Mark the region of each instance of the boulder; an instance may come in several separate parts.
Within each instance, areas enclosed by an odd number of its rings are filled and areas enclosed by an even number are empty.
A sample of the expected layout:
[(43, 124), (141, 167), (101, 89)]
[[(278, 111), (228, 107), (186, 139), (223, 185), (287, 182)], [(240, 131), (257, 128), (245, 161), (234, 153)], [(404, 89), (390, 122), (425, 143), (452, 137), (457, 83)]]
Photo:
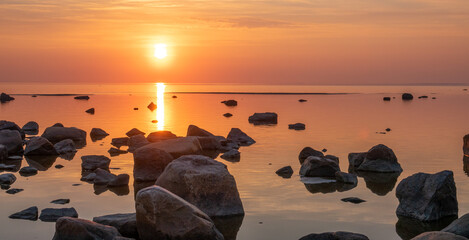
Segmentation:
[(276, 171), (276, 174), (284, 178), (291, 178), (291, 175), (292, 177), (294, 171), (293, 170), (291, 166), (286, 166), (281, 168)]
[(78, 96), (74, 97), (74, 99), (79, 100), (89, 100), (90, 98), (91, 97), (85, 95), (83, 96)]
[(164, 239), (172, 239), (197, 240), (201, 239), (208, 240), (224, 240), (223, 236), (216, 228), (213, 222), (208, 216), (193, 205), (162, 187), (156, 186), (151, 186), (138, 191), (136, 198), (136, 214), (138, 234), (141, 240)]
[(81, 157), (82, 161), (82, 169), (86, 171), (93, 171), (99, 168), (106, 170), (110, 169), (109, 168), (110, 162), (111, 160), (105, 156), (99, 155), (86, 155), (88, 156), (83, 156)]
[(231, 216), (244, 214), (244, 210), (237, 188), (235, 179), (229, 172), (224, 164), (205, 156), (197, 155), (187, 155), (174, 160), (168, 165), (156, 182), (156, 185), (160, 186), (183, 198), (190, 203), (194, 205), (211, 217)]
[(134, 128), (132, 129), (125, 134), (129, 137), (129, 138), (136, 135), (145, 135), (145, 133), (141, 131), (136, 128)]
[(60, 155), (54, 147), (54, 145), (45, 138), (41, 137), (35, 137), (30, 140), (27, 143), (25, 148), (24, 155)]
[(1, 144), (0, 145), (0, 162), (2, 162), (8, 159), (8, 150), (6, 146)]
[(363, 162), (366, 156), (367, 152), (361, 152), (359, 153), (350, 153), (348, 154), (349, 166), (349, 171), (355, 171), (355, 169), (359, 167)]
[(0, 144), (5, 146), (7, 149), (9, 155), (13, 155), (24, 152), (23, 151), (23, 140), (19, 131), (13, 130), (0, 130)]
[(156, 110), (157, 106), (155, 103), (152, 102), (146, 107), (152, 111)]
[(65, 127), (48, 127), (41, 136), (49, 140), (50, 142), (55, 143), (59, 142), (66, 139), (70, 139), (76, 142), (85, 143), (86, 143), (86, 132), (80, 129), (72, 127), (69, 128)]
[(55, 124), (50, 127), (63, 127), (65, 126), (61, 123), (55, 123)]
[(219, 150), (223, 152), (230, 151), (228, 150), (235, 149), (239, 149), (240, 147), (240, 145), (236, 142), (232, 140), (224, 139), (226, 138), (220, 137), (222, 138), (218, 139), (220, 145)]
[(220, 102), (223, 103), (227, 106), (237, 106), (237, 101), (235, 100), (227, 100)]
[(344, 198), (340, 200), (344, 202), (348, 202), (352, 203), (357, 204), (361, 203), (366, 202), (365, 200), (355, 197), (346, 197), (348, 198)]
[(249, 117), (248, 121), (253, 124), (256, 125), (260, 125), (277, 124), (278, 116), (276, 113), (270, 112), (267, 112), (263, 113), (255, 113), (251, 116)]
[(452, 171), (444, 171), (434, 174), (418, 173), (403, 179), (399, 184), (396, 190), (396, 196), (399, 200), (399, 204), (396, 213), (399, 216), (403, 216), (417, 219), (423, 221), (434, 221), (445, 217), (458, 215), (458, 205), (456, 193), (456, 188)]
[(37, 122), (31, 121), (27, 123), (22, 127), (22, 130), (29, 133), (33, 133), (37, 134), (37, 133), (39, 130), (39, 126)]
[(409, 93), (403, 93), (402, 96), (402, 100), (412, 100), (413, 99), (413, 95)]
[(221, 144), (220, 142), (224, 140), (225, 140), (225, 138), (220, 136), (196, 136), (200, 144), (203, 151), (212, 150), (218, 150), (222, 148)]
[(78, 214), (74, 208), (46, 208), (41, 211), (41, 213), (39, 217), (40, 220), (46, 222), (56, 222), (59, 218), (64, 217), (68, 217), (77, 218)]
[(152, 143), (138, 149), (137, 151), (144, 148), (157, 148), (165, 151), (170, 154), (175, 158), (185, 155), (199, 154), (203, 151), (199, 141), (197, 137), (182, 137), (180, 138), (170, 139), (158, 142)]
[(13, 214), (9, 216), (9, 218), (14, 219), (20, 219), (36, 221), (38, 218), (38, 208), (35, 206), (28, 208), (21, 211)]
[(117, 156), (121, 154), (125, 154), (129, 152), (127, 151), (118, 149), (118, 148), (111, 147), (108, 151), (108, 153), (109, 153), (111, 157)]
[(335, 173), (340, 170), (339, 164), (334, 161), (323, 157), (309, 156), (311, 157), (306, 158), (306, 159), (301, 166), (300, 171), (300, 175), (306, 177), (320, 177), (335, 178)]
[(379, 172), (383, 173), (402, 172), (402, 168), (398, 162), (393, 150), (386, 146), (381, 144), (380, 144), (371, 148), (364, 156), (361, 154), (355, 154), (349, 155), (349, 159), (350, 167), (353, 166), (355, 171), (360, 171)]
[(345, 183), (348, 184), (357, 184), (358, 182), (357, 176), (354, 174), (342, 172), (339, 171), (335, 173), (336, 180), (339, 182)]
[(109, 135), (107, 132), (100, 128), (92, 128), (91, 133), (90, 131), (90, 136), (93, 142), (94, 141), (100, 140), (102, 139)]
[(105, 225), (115, 227), (119, 232), (122, 236), (131, 238), (138, 239), (138, 235), (136, 218), (136, 214), (134, 213), (129, 213), (125, 214), (114, 214), (97, 217), (94, 217), (93, 220), (94, 222)]
[(95, 114), (95, 108), (91, 108), (87, 110), (84, 112), (91, 114)]
[(28, 167), (24, 167), (19, 170), (19, 174), (23, 176), (32, 176), (37, 174), (38, 173), (38, 169), (35, 169), (37, 168), (30, 166), (26, 166)]
[(104, 225), (94, 222), (88, 220), (68, 217), (62, 217), (56, 221), (56, 230), (54, 235), (53, 240), (83, 240), (87, 239), (100, 240), (117, 240), (121, 236), (117, 229), (111, 226)]
[(248, 146), (254, 144), (256, 141), (250, 137), (245, 133), (238, 128), (232, 128), (227, 137), (227, 140), (230, 140), (240, 145), (241, 146)]
[(128, 137), (122, 137), (120, 138), (113, 138), (111, 142), (111, 146), (112, 145), (118, 148), (119, 148), (123, 146), (128, 146), (129, 144), (129, 142), (130, 138)]
[(298, 130), (305, 130), (305, 124), (301, 123), (297, 123), (293, 124), (289, 124), (288, 127), (289, 129)]
[(58, 154), (64, 154), (73, 153), (77, 152), (76, 146), (74, 141), (70, 139), (65, 139), (53, 145)]
[(94, 182), (94, 180), (96, 177), (96, 173), (92, 172), (92, 173), (87, 172), (89, 173), (85, 173), (84, 176), (82, 176), (80, 180), (83, 181), (90, 182)]
[(452, 233), (444, 232), (432, 231), (434, 232), (426, 232), (419, 235), (411, 239), (412, 240), (468, 240), (468, 239), (462, 236), (457, 235)]
[(5, 93), (1, 93), (0, 96), (0, 102), (3, 103), (11, 101), (15, 99), (16, 98), (14, 98), (9, 95)]
[(187, 136), (197, 136), (208, 137), (212, 137), (215, 136), (211, 133), (194, 125), (189, 125), (187, 131)]
[(457, 219), (450, 224), (448, 226), (441, 230), (443, 232), (447, 232), (466, 237), (467, 238), (469, 238), (469, 214), (466, 214), (461, 217)]
[(0, 131), (5, 130), (11, 130), (18, 131), (20, 134), (22, 139), (26, 138), (25, 137), (25, 133), (16, 123), (9, 121), (4, 120), (0, 120)]
[(239, 162), (240, 156), (240, 152), (236, 149), (232, 149), (224, 153), (220, 156), (223, 159), (232, 161), (234, 160), (238, 160)]
[(116, 175), (113, 174), (107, 171), (100, 168), (99, 168), (94, 171), (94, 172), (96, 175), (93, 181), (95, 185), (107, 185), (116, 178)]
[(154, 132), (150, 133), (147, 137), (147, 140), (150, 142), (157, 142), (166, 140), (170, 139), (177, 138), (177, 136), (169, 131), (156, 131), (158, 132)]
[(329, 232), (317, 234), (310, 234), (299, 239), (302, 240), (369, 240), (369, 238), (364, 235), (356, 233), (347, 232), (343, 232), (339, 231), (340, 232)]
[(142, 134), (136, 134), (138, 135), (131, 136), (128, 143), (129, 143), (129, 147), (128, 151), (131, 152), (133, 152), (139, 148), (149, 144), (151, 143), (145, 138), (146, 137)]
[(133, 171), (134, 179), (137, 182), (155, 181), (160, 175), (164, 170), (167, 165), (174, 159), (170, 154), (165, 151), (158, 148), (150, 147), (152, 144), (143, 147), (138, 149), (134, 152), (134, 167)]
[(127, 186), (129, 185), (129, 181), (130, 177), (128, 174), (120, 174), (118, 175), (108, 183), (108, 186), (111, 187), (116, 187)]
[(318, 151), (310, 147), (307, 147), (303, 148), (299, 155), (299, 161), (302, 165), (306, 158), (308, 158), (310, 156), (322, 157), (325, 155), (320, 151)]

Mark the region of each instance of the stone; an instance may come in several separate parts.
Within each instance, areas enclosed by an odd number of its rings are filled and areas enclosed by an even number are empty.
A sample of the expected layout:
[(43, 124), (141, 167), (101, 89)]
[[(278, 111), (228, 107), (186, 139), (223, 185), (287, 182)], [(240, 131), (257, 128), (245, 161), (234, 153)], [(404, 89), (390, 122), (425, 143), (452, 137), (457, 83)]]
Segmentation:
[(88, 96), (77, 96), (75, 97), (74, 98), (74, 99), (79, 100), (88, 100), (91, 98)]
[(0, 164), (0, 170), (13, 171), (17, 168), (17, 165), (12, 165)]
[(95, 114), (95, 108), (91, 108), (87, 110), (84, 112), (91, 114)]
[(128, 151), (131, 152), (133, 152), (139, 148), (144, 146), (150, 144), (150, 143), (144, 135), (140, 134), (132, 136), (131, 136), (129, 140), (129, 147)]
[(125, 134), (129, 137), (129, 138), (136, 135), (145, 135), (145, 133), (141, 131), (136, 128), (134, 128), (132, 129)]
[(305, 99), (300, 99), (297, 101), (302, 102), (307, 102), (307, 100)]
[(231, 140), (231, 141), (235, 142), (241, 146), (249, 146), (255, 143), (256, 141), (250, 137), (245, 133), (238, 128), (232, 128), (229, 133), (227, 137), (227, 140)]
[(129, 185), (129, 181), (130, 177), (128, 174), (119, 174), (112, 180), (108, 183), (108, 186), (111, 187), (116, 187), (127, 186)]
[(298, 130), (305, 130), (305, 124), (301, 123), (297, 123), (293, 124), (289, 124), (288, 127), (289, 129)]
[(224, 153), (220, 156), (222, 159), (229, 160), (239, 160), (240, 158), (240, 152), (236, 149), (232, 149)]
[(339, 158), (337, 156), (331, 155), (325, 155), (327, 156), (323, 156), (326, 158), (334, 161), (338, 163), (339, 163)]
[(130, 138), (128, 137), (122, 137), (120, 138), (113, 138), (111, 142), (111, 145), (115, 146), (115, 147), (119, 148), (123, 146), (128, 146)]
[(76, 153), (77, 151), (76, 146), (74, 141), (70, 139), (65, 139), (53, 145), (58, 154), (65, 154)]
[(215, 136), (211, 133), (205, 130), (194, 125), (189, 125), (187, 131), (187, 135), (185, 136), (195, 136), (208, 137), (212, 137)]
[(7, 194), (11, 194), (13, 195), (18, 193), (24, 191), (24, 189), (12, 188), (6, 191)]
[(364, 235), (356, 233), (347, 232), (343, 232), (339, 231), (340, 232), (329, 232), (317, 234), (310, 234), (299, 239), (302, 240), (369, 240), (369, 238)]
[(136, 217), (136, 213), (128, 213), (126, 214), (114, 214), (96, 217), (93, 218), (93, 221), (97, 223), (109, 226), (115, 227), (119, 232), (122, 236), (130, 238), (138, 239), (138, 235)]
[(359, 167), (363, 162), (366, 156), (367, 152), (361, 152), (359, 153), (349, 153), (348, 157), (349, 163), (349, 171), (355, 171), (355, 169)]
[(157, 142), (166, 140), (170, 139), (177, 138), (177, 136), (169, 131), (156, 131), (158, 132), (154, 132), (150, 133), (147, 137), (147, 140), (150, 142)]
[(220, 136), (198, 136), (195, 138), (197, 138), (203, 151), (218, 150), (219, 150), (222, 148), (221, 143), (221, 141), (225, 140), (225, 138)]
[(450, 224), (448, 226), (441, 230), (443, 232), (447, 232), (462, 236), (468, 238), (469, 238), (469, 214), (466, 214), (461, 217), (457, 219)]
[(30, 140), (27, 143), (25, 148), (24, 155), (60, 155), (54, 147), (54, 145), (45, 138), (41, 137), (35, 137)]
[(53, 127), (63, 127), (65, 126), (61, 123), (55, 123), (55, 124), (51, 126)]
[(426, 232), (419, 235), (411, 239), (412, 240), (468, 240), (468, 239), (462, 236), (457, 235), (452, 233), (444, 232), (432, 231), (434, 232)]
[(108, 153), (109, 153), (111, 157), (120, 155), (121, 154), (125, 154), (129, 152), (127, 151), (118, 149), (118, 148), (111, 147), (108, 151)]
[(38, 169), (34, 168), (36, 167), (26, 166), (28, 167), (24, 167), (19, 170), (19, 174), (23, 176), (32, 176), (37, 174), (38, 173)]
[(81, 157), (82, 161), (82, 169), (88, 171), (93, 171), (99, 168), (106, 170), (110, 169), (109, 168), (110, 162), (111, 161), (108, 157), (100, 155), (86, 155), (88, 156), (83, 156)]
[(100, 240), (109, 240), (128, 239), (126, 238), (121, 238), (121, 235), (115, 227), (108, 226), (93, 222), (88, 220), (68, 217), (62, 217), (57, 220), (56, 225), (56, 230), (54, 235), (53, 240), (83, 240), (87, 239)]
[(262, 125), (277, 124), (278, 119), (278, 115), (276, 113), (270, 112), (267, 112), (263, 113), (255, 113), (249, 117), (248, 121), (253, 124), (256, 125)]
[(162, 187), (156, 186), (151, 186), (138, 191), (136, 198), (136, 214), (138, 234), (141, 240), (164, 239), (173, 239), (196, 240), (200, 239), (209, 240), (224, 240), (223, 236), (216, 228), (213, 222), (208, 216), (193, 205)]
[(0, 96), (0, 102), (3, 103), (8, 102), (16, 99), (12, 97), (11, 96), (5, 93), (1, 93)]
[(81, 176), (83, 177), (79, 180), (89, 182), (93, 182), (96, 177), (96, 173), (92, 172), (93, 173), (89, 173), (84, 176)]
[(336, 180), (339, 182), (342, 182), (348, 184), (357, 184), (358, 182), (357, 176), (354, 174), (342, 172), (339, 171), (335, 173)]
[(40, 220), (46, 222), (56, 222), (59, 218), (63, 217), (67, 217), (78, 218), (78, 214), (74, 208), (46, 208), (41, 211), (41, 213), (39, 217)]
[(202, 153), (202, 148), (199, 141), (197, 137), (182, 137), (180, 138), (175, 138), (149, 144), (145, 146), (138, 149), (137, 151), (144, 148), (157, 148), (165, 151), (172, 155), (175, 158), (185, 155), (199, 154)]
[(299, 161), (302, 165), (306, 158), (308, 158), (310, 156), (324, 157), (323, 156), (325, 155), (320, 151), (318, 151), (310, 147), (307, 147), (303, 148), (299, 155)]
[(220, 147), (219, 145), (219, 150), (223, 152), (226, 151), (228, 151), (232, 149), (239, 149), (240, 147), (240, 145), (236, 142), (232, 140), (224, 139), (225, 138), (219, 140)]
[(8, 150), (6, 146), (2, 144), (0, 144), (0, 162), (2, 162), (8, 159)]
[(157, 106), (155, 103), (152, 102), (146, 107), (152, 111), (156, 110)]
[(70, 203), (70, 199), (57, 199), (50, 202), (51, 203), (56, 204), (60, 204), (62, 205)]
[(322, 177), (335, 178), (335, 173), (340, 170), (339, 164), (334, 161), (323, 157), (309, 156), (311, 157), (306, 158), (306, 159), (301, 166), (300, 171), (300, 175), (306, 177)]
[(101, 140), (102, 139), (109, 135), (107, 132), (100, 128), (92, 128), (91, 133), (90, 131), (90, 136), (93, 141)]
[(72, 127), (69, 128), (65, 127), (48, 127), (41, 136), (47, 139), (51, 142), (53, 143), (57, 143), (61, 141), (66, 139), (70, 139), (76, 142), (82, 143), (86, 143), (86, 137), (87, 133), (84, 131), (80, 129)]
[(244, 210), (237, 188), (235, 179), (228, 171), (226, 165), (222, 163), (205, 156), (197, 155), (189, 155), (178, 158), (172, 161), (157, 180), (156, 185), (160, 186), (177, 195), (194, 205), (211, 217), (223, 217), (239, 215), (244, 215)]
[(165, 151), (158, 148), (149, 147), (151, 144), (144, 147), (137, 149), (134, 153), (134, 167), (133, 171), (134, 179), (137, 182), (155, 181), (160, 175), (164, 170), (167, 165), (174, 159), (171, 155)]
[(14, 219), (20, 219), (36, 221), (38, 218), (38, 208), (35, 206), (28, 208), (21, 211), (13, 214), (9, 216), (9, 218)]
[(226, 113), (224, 114), (223, 115), (223, 116), (228, 118), (233, 116), (234, 115), (230, 113)]
[(172, 98), (177, 98), (177, 96), (175, 95), (173, 95)]
[(390, 132), (392, 130), (390, 128), (386, 128), (385, 130), (386, 132)]
[(402, 100), (412, 100), (413, 99), (413, 95), (409, 93), (405, 93), (403, 94), (402, 95)]
[(404, 179), (400, 182), (396, 189), (396, 196), (399, 200), (399, 204), (396, 213), (399, 216), (414, 218), (423, 221), (435, 221), (445, 217), (458, 215), (458, 205), (455, 184), (452, 171), (443, 171), (435, 174), (419, 173), (415, 174)]
[(291, 175), (292, 177), (294, 171), (293, 170), (291, 166), (286, 166), (281, 168), (276, 171), (276, 174), (284, 178), (291, 178)]
[(354, 165), (354, 170), (359, 171), (379, 172), (383, 173), (402, 172), (402, 169), (392, 149), (382, 144), (380, 144), (371, 148), (364, 156), (360, 154), (352, 154), (352, 159), (349, 153), (349, 160), (350, 166)]
[(347, 197), (349, 198), (344, 198), (340, 200), (344, 202), (348, 202), (352, 203), (357, 204), (361, 203), (366, 202), (365, 200), (355, 197)]
[(8, 151), (8, 155), (12, 155), (20, 153), (24, 152), (23, 151), (23, 140), (21, 135), (19, 131), (5, 129), (7, 130), (0, 130), (0, 144), (6, 147), (7, 151)]
[(97, 185), (107, 185), (116, 178), (116, 175), (113, 174), (107, 171), (100, 168), (99, 168), (94, 171), (94, 172), (96, 175), (93, 181), (94, 184)]
[(383, 97), (383, 101), (391, 101), (391, 98), (389, 97)]
[(31, 121), (27, 123), (22, 127), (22, 129), (23, 131), (28, 132), (32, 132), (37, 134), (37, 133), (39, 130), (39, 126), (37, 122)]
[(223, 103), (227, 106), (237, 106), (237, 101), (235, 100), (227, 100), (220, 102)]

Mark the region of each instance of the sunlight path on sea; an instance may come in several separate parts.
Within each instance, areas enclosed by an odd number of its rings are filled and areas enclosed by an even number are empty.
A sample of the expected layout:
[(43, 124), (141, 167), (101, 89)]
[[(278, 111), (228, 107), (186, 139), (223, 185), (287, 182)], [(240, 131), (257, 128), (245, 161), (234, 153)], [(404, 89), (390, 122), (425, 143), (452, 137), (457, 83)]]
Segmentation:
[(157, 130), (159, 131), (164, 130), (165, 122), (164, 123), (165, 117), (165, 112), (164, 103), (165, 105), (164, 99), (165, 89), (166, 87), (164, 83), (156, 83), (157, 104), (156, 116), (157, 124)]

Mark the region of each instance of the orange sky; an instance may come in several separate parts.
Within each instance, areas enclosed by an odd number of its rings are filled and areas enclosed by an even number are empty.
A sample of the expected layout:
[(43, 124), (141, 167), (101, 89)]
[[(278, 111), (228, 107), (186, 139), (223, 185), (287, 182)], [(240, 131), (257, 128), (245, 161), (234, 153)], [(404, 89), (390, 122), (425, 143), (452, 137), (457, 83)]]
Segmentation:
[[(151, 1), (147, 0), (0, 0), (0, 81), (97, 82), (245, 83), (349, 84), (453, 83), (469, 83), (469, 0), (239, 0)], [(153, 57), (153, 46), (156, 42), (168, 44), (168, 57), (162, 61)]]

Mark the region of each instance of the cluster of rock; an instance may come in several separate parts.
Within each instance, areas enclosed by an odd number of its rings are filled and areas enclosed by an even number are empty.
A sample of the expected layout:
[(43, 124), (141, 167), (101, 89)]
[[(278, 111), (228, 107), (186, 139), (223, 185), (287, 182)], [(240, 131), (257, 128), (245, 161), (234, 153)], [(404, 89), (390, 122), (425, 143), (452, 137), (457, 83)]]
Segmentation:
[(96, 185), (100, 185), (108, 187), (119, 187), (128, 186), (130, 177), (128, 174), (121, 174), (117, 175), (113, 174), (109, 171), (109, 167), (111, 160), (105, 156), (99, 155), (88, 155), (82, 157), (82, 181), (91, 182)]

